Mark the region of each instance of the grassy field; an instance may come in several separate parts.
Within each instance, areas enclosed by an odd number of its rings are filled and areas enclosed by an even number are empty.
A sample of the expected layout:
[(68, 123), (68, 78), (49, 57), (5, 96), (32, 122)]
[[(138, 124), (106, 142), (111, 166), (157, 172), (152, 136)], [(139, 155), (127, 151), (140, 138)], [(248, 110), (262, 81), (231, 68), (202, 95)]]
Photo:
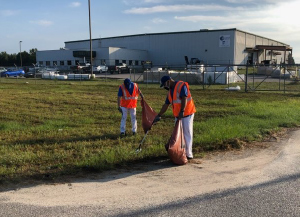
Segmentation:
[[(138, 136), (131, 136), (130, 132), (131, 126), (129, 116), (127, 122), (127, 131), (130, 135), (123, 138), (119, 137), (119, 130), (121, 115), (117, 109), (117, 92), (120, 81), (107, 80), (107, 82), (97, 80), (81, 82), (59, 81), (24, 80), (20, 79), (16, 83), (0, 82), (0, 111), (1, 115), (0, 128), (0, 182), (11, 182), (29, 178), (39, 179), (48, 178), (54, 179), (59, 176), (70, 175), (85, 172), (106, 170), (142, 160), (158, 157), (168, 157), (164, 147), (171, 135), (174, 124), (174, 119), (170, 108), (160, 122), (152, 128), (146, 139), (141, 153), (136, 154), (135, 150), (144, 135), (141, 126), (141, 110), (140, 103), (137, 110), (138, 122)], [(224, 91), (225, 86), (213, 86), (207, 90), (203, 90), (201, 85), (191, 86), (192, 95), (195, 102), (197, 111), (194, 123), (194, 152), (197, 157), (211, 150), (222, 149), (230, 147), (239, 148), (243, 141), (261, 140), (265, 136), (277, 131), (284, 127), (290, 127), (297, 126), (300, 122), (299, 110), (300, 102), (298, 93), (258, 92), (232, 92)], [(147, 102), (152, 108), (158, 112), (166, 98), (166, 91), (159, 88), (159, 84), (139, 84)]]

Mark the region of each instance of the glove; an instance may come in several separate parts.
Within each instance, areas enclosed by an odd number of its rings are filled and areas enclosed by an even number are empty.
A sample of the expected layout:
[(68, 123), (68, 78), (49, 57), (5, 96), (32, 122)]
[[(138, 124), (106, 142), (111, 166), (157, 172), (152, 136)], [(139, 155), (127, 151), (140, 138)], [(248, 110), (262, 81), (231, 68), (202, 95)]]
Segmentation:
[(154, 124), (161, 120), (161, 117), (158, 115), (157, 115), (154, 120), (153, 123)]
[(118, 111), (122, 114), (122, 110), (121, 107), (118, 107)]
[(178, 118), (180, 119), (184, 117), (184, 111), (180, 111)]

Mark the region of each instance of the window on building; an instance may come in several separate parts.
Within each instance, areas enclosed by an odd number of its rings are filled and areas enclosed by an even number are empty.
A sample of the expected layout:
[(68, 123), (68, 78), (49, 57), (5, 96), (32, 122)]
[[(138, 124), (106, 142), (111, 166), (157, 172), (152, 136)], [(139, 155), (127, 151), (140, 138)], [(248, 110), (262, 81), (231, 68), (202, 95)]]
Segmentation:
[(119, 60), (115, 60), (115, 65), (118, 65), (119, 64)]
[(75, 65), (79, 65), (79, 60), (75, 60)]
[(68, 60), (67, 63), (67, 65), (72, 65), (72, 61), (70, 60)]
[(121, 60), (123, 61), (121, 62), (126, 64), (126, 60)]
[(57, 66), (57, 61), (53, 61), (53, 65), (56, 66)]
[(64, 65), (64, 61), (60, 61), (60, 65), (63, 66)]
[(139, 65), (139, 61), (137, 59), (135, 62), (135, 65)]
[(101, 65), (106, 65), (106, 63), (105, 59), (102, 59), (101, 61)]
[(39, 65), (43, 65), (43, 61), (39, 61)]
[(50, 61), (46, 61), (46, 66), (50, 66)]
[(133, 65), (133, 61), (131, 60), (129, 60), (129, 65)]

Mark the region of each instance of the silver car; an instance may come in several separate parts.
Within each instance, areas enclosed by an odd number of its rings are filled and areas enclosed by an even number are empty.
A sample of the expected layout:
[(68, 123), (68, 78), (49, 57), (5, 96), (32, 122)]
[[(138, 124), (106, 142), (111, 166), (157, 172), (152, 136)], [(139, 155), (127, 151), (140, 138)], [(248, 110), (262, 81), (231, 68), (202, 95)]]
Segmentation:
[(102, 73), (103, 72), (107, 72), (108, 68), (106, 65), (100, 65), (98, 66), (93, 66), (93, 71), (95, 72)]

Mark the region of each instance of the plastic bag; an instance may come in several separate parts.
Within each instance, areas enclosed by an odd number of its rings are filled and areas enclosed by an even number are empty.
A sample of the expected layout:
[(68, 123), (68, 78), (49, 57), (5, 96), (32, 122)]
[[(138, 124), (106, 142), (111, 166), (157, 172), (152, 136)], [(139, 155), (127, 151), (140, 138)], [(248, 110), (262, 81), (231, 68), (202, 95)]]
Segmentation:
[(141, 100), (142, 114), (142, 126), (145, 133), (151, 129), (152, 125), (154, 120), (157, 115), (157, 113), (148, 105), (144, 99)]
[(169, 141), (165, 146), (166, 149), (170, 158), (173, 163), (179, 165), (183, 165), (187, 163), (188, 161), (186, 155), (186, 145), (184, 137), (182, 125), (182, 121), (179, 119), (178, 119), (175, 125), (172, 135), (169, 140)]

